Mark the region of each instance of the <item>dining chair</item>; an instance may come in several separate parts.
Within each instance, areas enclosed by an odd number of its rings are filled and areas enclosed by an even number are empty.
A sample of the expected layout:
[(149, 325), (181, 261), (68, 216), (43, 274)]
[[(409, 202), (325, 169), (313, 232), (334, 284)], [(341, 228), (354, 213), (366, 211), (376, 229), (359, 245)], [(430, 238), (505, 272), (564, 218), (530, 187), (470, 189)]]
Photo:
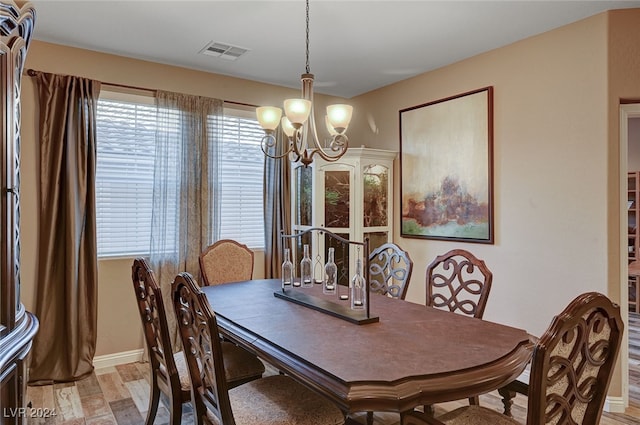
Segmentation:
[(138, 258), (133, 261), (132, 272), (132, 279), (144, 332), (147, 347), (150, 366), (150, 390), (149, 405), (145, 422), (146, 425), (152, 425), (155, 419), (161, 393), (165, 394), (169, 400), (170, 424), (175, 425), (181, 424), (182, 404), (191, 401), (190, 382), (187, 368), (182, 352), (173, 354), (161, 291), (149, 266), (145, 259)]
[[(598, 425), (622, 339), (624, 325), (621, 316), (619, 306), (613, 303), (604, 295), (591, 291), (575, 298), (552, 322), (535, 346), (532, 361), (526, 425), (556, 424)], [(457, 425), (470, 424), (510, 425), (519, 424), (516, 420), (494, 410), (478, 406), (464, 406), (436, 418), (416, 412), (404, 414), (402, 425)]]
[(442, 255), (438, 256), (428, 265), (426, 275), (426, 305), (467, 315), (482, 319), (491, 287), (493, 275), (484, 262), (468, 251), (461, 249), (454, 249)]
[[(397, 244), (391, 243), (386, 243), (374, 249), (369, 256), (369, 283), (371, 292), (403, 300), (405, 299), (412, 272), (413, 264), (408, 252), (401, 249)], [(368, 411), (366, 415), (366, 425), (373, 425), (373, 411)]]
[(230, 389), (224, 374), (223, 358), (216, 316), (204, 294), (188, 273), (180, 273), (175, 279), (172, 286), (174, 309), (179, 326), (179, 332), (185, 351), (186, 359), (192, 382), (192, 396), (194, 401), (196, 424), (255, 425), (284, 424), (311, 425), (335, 425), (344, 424), (345, 417), (338, 407), (331, 402), (285, 375), (273, 375)]
[[(493, 275), (484, 262), (468, 251), (463, 249), (455, 249), (438, 256), (427, 266), (426, 277), (426, 306), (447, 310), (481, 319), (484, 313), (492, 282)], [(478, 404), (478, 396), (469, 398), (469, 404)], [(430, 410), (431, 406), (425, 406), (425, 410)]]
[(413, 264), (408, 252), (404, 251), (397, 245), (393, 243), (385, 243), (372, 251), (369, 256), (370, 291), (395, 298), (401, 299), (405, 299), (412, 272)]
[(253, 274), (254, 260), (254, 253), (245, 245), (230, 239), (223, 239), (217, 241), (205, 249), (201, 254), (199, 258), (200, 268), (203, 282), (206, 286), (239, 281), (250, 280)]
[[(231, 239), (222, 239), (217, 241), (205, 249), (199, 257), (200, 268), (203, 282), (205, 286), (248, 280), (252, 279), (254, 263), (254, 253), (245, 245)], [(257, 357), (240, 347), (236, 346), (236, 351), (243, 352), (242, 356), (247, 359), (252, 358), (248, 365), (261, 363), (262, 367), (260, 374), (264, 373), (264, 366)], [(249, 381), (261, 376), (247, 374)], [(228, 340), (224, 343), (230, 343)]]
[[(173, 353), (168, 324), (162, 294), (152, 271), (144, 258), (138, 258), (133, 261), (132, 272), (132, 278), (144, 332), (148, 352), (150, 367), (150, 390), (149, 407), (147, 411), (146, 425), (151, 425), (155, 419), (161, 392), (168, 397), (171, 422), (172, 425), (179, 424), (181, 420), (182, 404), (191, 401), (191, 383), (183, 351)], [(234, 387), (261, 377), (265, 370), (264, 364), (253, 355), (231, 343), (226, 342), (221, 345), (225, 360), (225, 373), (230, 386)]]

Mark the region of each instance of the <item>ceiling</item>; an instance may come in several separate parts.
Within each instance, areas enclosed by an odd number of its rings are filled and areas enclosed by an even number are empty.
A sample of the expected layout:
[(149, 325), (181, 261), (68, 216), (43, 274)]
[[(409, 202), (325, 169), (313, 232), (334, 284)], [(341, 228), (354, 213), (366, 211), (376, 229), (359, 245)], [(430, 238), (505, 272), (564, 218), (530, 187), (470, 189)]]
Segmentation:
[[(315, 92), (349, 98), (384, 86), (610, 9), (640, 7), (640, 0), (531, 1), (420, 1), (310, 0), (310, 69), (316, 75)], [(35, 0), (36, 16), (35, 39), (151, 61), (290, 87), (300, 87), (300, 76), (305, 70), (305, 2), (301, 0), (165, 1)], [(249, 51), (234, 62), (198, 53), (212, 41), (245, 48)]]

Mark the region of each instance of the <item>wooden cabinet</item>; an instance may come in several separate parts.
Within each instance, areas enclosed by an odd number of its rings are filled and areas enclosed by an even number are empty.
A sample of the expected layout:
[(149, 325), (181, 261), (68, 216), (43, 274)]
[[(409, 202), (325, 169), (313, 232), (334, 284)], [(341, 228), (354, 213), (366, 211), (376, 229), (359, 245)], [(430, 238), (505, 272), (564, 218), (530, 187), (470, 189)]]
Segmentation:
[(27, 383), (25, 361), (38, 326), (36, 318), (30, 313), (26, 312), (20, 301), (20, 268), (19, 217), (20, 181), (19, 176), (20, 154), (20, 96), (21, 78), (28, 47), (33, 30), (35, 11), (28, 3), (20, 7), (9, 0), (0, 0), (0, 95), (2, 100), (0, 108), (0, 116), (2, 128), (2, 144), (0, 148), (0, 272), (1, 276), (0, 291), (0, 408), (0, 424), (25, 424), (28, 412), (24, 408), (24, 395)]
[(628, 172), (628, 193), (627, 204), (628, 226), (628, 261), (630, 265), (628, 281), (629, 289), (629, 310), (636, 313), (640, 312), (640, 302), (638, 295), (640, 290), (639, 281), (639, 275), (636, 271), (638, 264), (633, 262), (640, 260), (639, 251), (640, 238), (638, 226), (640, 223), (640, 205), (638, 204), (640, 200), (640, 172)]
[[(322, 227), (348, 240), (363, 241), (365, 237), (369, 238), (371, 250), (393, 239), (392, 231), (393, 223), (392, 211), (393, 165), (397, 152), (365, 148), (350, 148), (340, 160), (335, 162), (327, 162), (319, 158), (307, 167), (298, 165), (292, 168), (292, 216), (293, 232), (315, 227)], [(332, 245), (335, 249), (335, 261), (338, 266), (338, 282), (345, 285), (354, 273), (356, 252), (350, 252), (357, 248), (346, 245)], [(316, 269), (322, 267), (328, 249), (333, 243), (331, 238), (323, 238), (318, 236), (316, 240), (299, 241), (310, 245)], [(295, 253), (294, 257), (298, 263), (302, 257), (302, 247), (292, 247)]]

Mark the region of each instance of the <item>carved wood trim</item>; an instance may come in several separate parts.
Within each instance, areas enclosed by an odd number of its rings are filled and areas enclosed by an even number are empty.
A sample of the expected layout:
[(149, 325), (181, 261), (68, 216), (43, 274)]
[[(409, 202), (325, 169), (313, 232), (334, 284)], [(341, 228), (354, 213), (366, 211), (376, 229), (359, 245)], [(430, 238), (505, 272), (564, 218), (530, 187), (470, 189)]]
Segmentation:
[(528, 424), (552, 423), (596, 425), (599, 421), (606, 395), (621, 343), (624, 325), (620, 315), (619, 307), (602, 294), (591, 292), (578, 297), (566, 307), (562, 313), (554, 318), (551, 324), (536, 346), (532, 362), (528, 406)]
[(426, 305), (455, 312), (459, 311), (467, 315), (482, 319), (491, 287), (492, 279), (492, 273), (484, 262), (468, 251), (461, 249), (455, 249), (435, 258), (427, 268), (426, 279), (427, 292)]
[[(7, 376), (6, 371), (13, 371), (11, 377), (2, 381), (0, 391), (2, 397), (0, 403), (5, 411), (24, 407), (24, 393), (26, 389), (26, 365), (25, 361), (38, 328), (38, 320), (33, 314), (26, 312), (20, 301), (20, 201), (20, 144), (21, 108), (20, 99), (22, 75), (28, 49), (33, 32), (35, 19), (35, 9), (29, 3), (19, 6), (11, 0), (0, 0), (0, 123), (2, 130), (0, 149), (0, 359), (0, 376)], [(4, 417), (1, 422), (6, 425), (25, 423), (27, 417), (16, 415), (12, 417)]]

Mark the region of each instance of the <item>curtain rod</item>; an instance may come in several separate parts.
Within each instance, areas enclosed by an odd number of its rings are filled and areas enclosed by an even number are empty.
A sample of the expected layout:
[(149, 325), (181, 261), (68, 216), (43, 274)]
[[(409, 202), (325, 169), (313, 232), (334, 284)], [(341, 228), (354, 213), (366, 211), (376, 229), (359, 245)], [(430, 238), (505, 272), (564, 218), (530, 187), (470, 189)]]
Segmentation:
[[(159, 89), (153, 89), (122, 84), (118, 83), (114, 83), (106, 82), (101, 81), (101, 84), (117, 87), (129, 89), (145, 91), (150, 92), (155, 92)], [(231, 101), (227, 100), (223, 100), (224, 103), (232, 104), (242, 106), (253, 107), (257, 107), (257, 105), (250, 104), (246, 103)], [(27, 69), (26, 74), (31, 77), (36, 76), (39, 71), (32, 69)]]

